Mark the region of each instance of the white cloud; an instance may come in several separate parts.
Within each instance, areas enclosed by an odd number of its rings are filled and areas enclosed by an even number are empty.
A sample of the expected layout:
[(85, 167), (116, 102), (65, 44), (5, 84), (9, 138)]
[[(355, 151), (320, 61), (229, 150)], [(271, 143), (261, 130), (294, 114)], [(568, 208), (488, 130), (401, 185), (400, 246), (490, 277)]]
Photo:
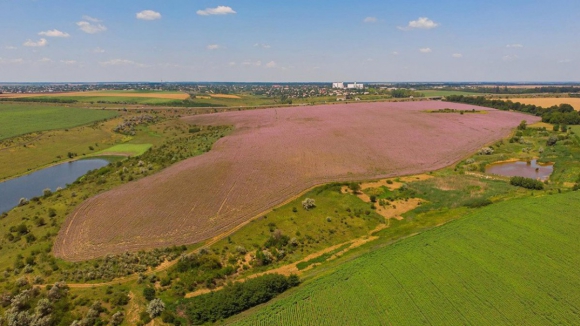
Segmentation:
[(561, 59), (563, 60), (559, 60), (558, 63), (569, 63), (573, 61), (569, 59)]
[(505, 46), (508, 48), (523, 48), (523, 45), (521, 44), (509, 44)]
[(42, 38), (39, 41), (35, 42), (29, 39), (24, 44), (23, 42), (23, 46), (32, 47), (43, 47), (47, 45), (48, 43), (46, 39)]
[(156, 20), (161, 19), (161, 14), (152, 10), (145, 10), (136, 14), (136, 18), (138, 19), (145, 20)]
[(235, 66), (236, 64), (236, 62), (232, 62), (234, 61), (230, 62), (227, 64), (230, 66)]
[(409, 22), (407, 26), (403, 27), (399, 26), (398, 29), (406, 31), (408, 30), (417, 29), (432, 29), (438, 27), (440, 24), (433, 21), (426, 17), (421, 17), (416, 20), (412, 21)]
[(16, 58), (18, 59), (13, 59), (8, 62), (15, 64), (20, 64), (24, 63), (24, 60), (21, 58)]
[(393, 55), (397, 56), (398, 54), (399, 56), (399, 52), (395, 51), (393, 51), (392, 54)]
[(246, 61), (242, 62), (242, 65), (247, 66), (252, 66), (250, 65), (257, 66), (261, 66), (262, 64), (262, 62), (261, 61), (257, 61), (253, 62), (248, 60), (249, 61)]
[(77, 61), (73, 60), (60, 60), (61, 63), (68, 65), (72, 65), (77, 64)]
[(227, 6), (219, 6), (215, 8), (207, 8), (204, 10), (198, 10), (196, 13), (199, 15), (205, 16), (212, 15), (219, 15), (236, 14), (236, 10), (235, 12), (231, 7)]
[(102, 20), (95, 18), (92, 17), (87, 15), (85, 15), (81, 17), (83, 18), (81, 19), (88, 21), (98, 23), (98, 22), (102, 22)]
[(209, 46), (208, 44), (206, 48), (209, 50), (216, 50), (221, 48), (221, 46), (217, 44), (210, 44)]
[(105, 53), (105, 50), (99, 47), (98, 47), (92, 50), (94, 51), (91, 52), (98, 53)]
[(253, 47), (261, 47), (265, 49), (267, 49), (271, 48), (271, 46), (267, 44), (257, 43), (253, 45), (255, 46)]
[(367, 17), (362, 21), (365, 23), (373, 23), (377, 22), (377, 18), (375, 17)]
[(271, 61), (267, 63), (266, 66), (268, 68), (276, 68), (277, 66), (276, 62), (275, 61)]
[(432, 49), (427, 47), (428, 48), (422, 48), (418, 50), (422, 53), (431, 53), (432, 51)]
[(94, 34), (106, 31), (107, 30), (106, 26), (103, 25), (98, 22), (102, 22), (101, 21), (95, 18), (94, 18), (87, 16), (83, 16), (84, 21), (80, 21), (75, 24), (84, 32), (90, 34)]
[(502, 60), (505, 61), (509, 62), (510, 61), (514, 61), (518, 59), (519, 57), (516, 55), (507, 55), (502, 57)]
[(53, 62), (54, 61), (49, 58), (45, 57), (39, 60), (38, 61), (38, 62), (45, 63)]
[(6, 46), (5, 49), (8, 50), (15, 50), (18, 48), (14, 46)]
[(135, 62), (131, 60), (123, 59), (113, 59), (108, 61), (99, 63), (103, 66), (115, 66), (128, 65), (140, 67), (147, 67), (147, 65)]
[(452, 57), (457, 58), (462, 58), (463, 56), (463, 54), (459, 53), (456, 53), (452, 54)]
[(54, 30), (42, 31), (37, 34), (39, 35), (49, 37), (55, 37), (66, 38), (70, 37), (70, 34), (60, 31), (56, 29), (52, 29)]

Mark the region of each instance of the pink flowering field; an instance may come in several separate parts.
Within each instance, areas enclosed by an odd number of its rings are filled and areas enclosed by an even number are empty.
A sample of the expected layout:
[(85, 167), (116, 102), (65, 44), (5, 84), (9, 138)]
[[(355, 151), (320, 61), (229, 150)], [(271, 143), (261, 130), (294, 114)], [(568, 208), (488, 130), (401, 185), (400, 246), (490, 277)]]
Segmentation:
[[(108, 254), (199, 242), (223, 233), (316, 185), (336, 181), (364, 180), (426, 172), (443, 168), (462, 159), (486, 145), (507, 136), (523, 120), (533, 123), (540, 119), (532, 116), (466, 105), (434, 101), (393, 102), (296, 107), (220, 113), (185, 117), (186, 122), (198, 125), (234, 125), (235, 131), (217, 142), (210, 152), (178, 163), (154, 175), (124, 185), (86, 200), (69, 216), (57, 238), (54, 251), (57, 256), (73, 261), (84, 260)], [(428, 113), (424, 111), (444, 108), (485, 110), (487, 113)]]

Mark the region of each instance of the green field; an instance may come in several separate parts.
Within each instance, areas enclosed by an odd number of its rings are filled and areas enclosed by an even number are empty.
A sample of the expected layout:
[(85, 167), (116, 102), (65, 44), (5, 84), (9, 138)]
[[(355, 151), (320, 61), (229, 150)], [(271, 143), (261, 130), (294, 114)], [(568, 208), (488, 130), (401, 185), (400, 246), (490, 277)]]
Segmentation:
[(35, 101), (44, 101), (49, 102), (56, 99), (63, 101), (74, 101), (82, 103), (101, 104), (109, 104), (113, 103), (120, 104), (147, 104), (156, 105), (178, 103), (184, 102), (179, 99), (139, 97), (136, 92), (136, 97), (120, 96), (109, 96), (105, 95), (101, 96), (98, 95), (94, 96), (41, 96), (28, 98)]
[(0, 140), (9, 138), (28, 133), (40, 131), (69, 128), (82, 125), (88, 124), (95, 121), (111, 118), (119, 114), (114, 111), (96, 110), (55, 106), (28, 104), (0, 104)]
[(423, 93), (425, 97), (450, 96), (448, 95), (462, 95), (469, 96), (467, 95), (481, 96), (485, 95), (484, 93), (480, 93), (465, 91), (460, 91), (440, 90), (420, 90), (417, 92)]
[(567, 194), (512, 200), (485, 208), (463, 219), (401, 241), (394, 245), (382, 248), (339, 266), (334, 272), (304, 285), (283, 298), (255, 311), (251, 311), (235, 323), (239, 325), (430, 325), (498, 325), (502, 324), (525, 325), (553, 324), (570, 325), (577, 324), (580, 307), (580, 259), (580, 220), (575, 212), (580, 211), (580, 193), (575, 192)]
[(95, 156), (104, 155), (126, 155), (137, 156), (145, 153), (148, 149), (152, 147), (152, 144), (120, 144), (108, 148), (94, 154)]

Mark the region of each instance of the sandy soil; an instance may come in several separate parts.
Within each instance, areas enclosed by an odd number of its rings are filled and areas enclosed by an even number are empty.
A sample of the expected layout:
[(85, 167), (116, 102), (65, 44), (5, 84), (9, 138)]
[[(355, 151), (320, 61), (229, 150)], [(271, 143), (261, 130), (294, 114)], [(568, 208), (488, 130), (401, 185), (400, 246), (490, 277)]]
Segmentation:
[(198, 243), (229, 231), (311, 187), (334, 181), (353, 181), (416, 174), (439, 169), (454, 163), (485, 145), (509, 135), (512, 129), (524, 118), (531, 124), (540, 119), (518, 113), (488, 109), (489, 113), (484, 115), (436, 115), (425, 113), (425, 109), (438, 109), (446, 107), (467, 110), (478, 107), (453, 103), (421, 101), (396, 103), (392, 102), (268, 109), (201, 115), (184, 118), (187, 122), (199, 125), (235, 125), (235, 131), (217, 142), (210, 152), (178, 163), (158, 173), (98, 195), (79, 205), (63, 224), (53, 248), (55, 256), (73, 261), (78, 261), (106, 255), (174, 245)]
[(241, 99), (241, 97), (236, 95), (224, 94), (210, 94), (211, 97), (216, 98), (236, 99)]

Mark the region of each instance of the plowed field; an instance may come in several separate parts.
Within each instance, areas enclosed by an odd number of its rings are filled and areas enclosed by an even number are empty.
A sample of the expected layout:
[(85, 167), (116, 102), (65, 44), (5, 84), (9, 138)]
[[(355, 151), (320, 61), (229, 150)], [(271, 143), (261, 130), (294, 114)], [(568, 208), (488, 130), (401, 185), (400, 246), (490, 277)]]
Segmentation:
[(499, 111), (486, 108), (487, 114), (440, 114), (423, 112), (427, 110), (450, 108), (465, 110), (481, 109), (473, 106), (441, 102), (407, 102), (318, 106), (231, 112), (187, 117), (185, 121), (200, 125), (235, 125), (235, 132), (218, 141), (210, 152), (178, 163), (156, 174), (88, 199), (75, 210), (63, 225), (54, 247), (55, 255), (68, 260), (79, 261), (109, 254), (180, 244), (195, 243), (215, 236), (244, 222), (312, 186), (332, 181), (358, 180), (419, 173), (442, 168), (455, 162), (485, 145), (505, 136), (524, 119), (530, 123), (537, 122), (539, 118), (512, 112)]

